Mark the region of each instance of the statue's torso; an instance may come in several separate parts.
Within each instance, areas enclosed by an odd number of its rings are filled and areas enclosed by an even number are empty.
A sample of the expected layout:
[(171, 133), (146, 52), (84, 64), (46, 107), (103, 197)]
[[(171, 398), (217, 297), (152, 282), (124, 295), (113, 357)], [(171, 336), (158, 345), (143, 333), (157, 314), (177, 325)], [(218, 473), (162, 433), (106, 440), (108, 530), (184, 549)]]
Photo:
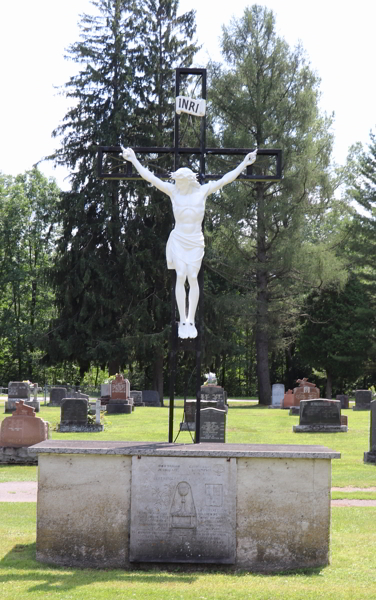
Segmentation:
[(175, 228), (183, 233), (190, 234), (201, 231), (201, 225), (204, 217), (206, 196), (203, 190), (199, 189), (196, 189), (187, 194), (183, 194), (176, 190), (171, 199), (172, 199), (173, 211), (176, 223)]

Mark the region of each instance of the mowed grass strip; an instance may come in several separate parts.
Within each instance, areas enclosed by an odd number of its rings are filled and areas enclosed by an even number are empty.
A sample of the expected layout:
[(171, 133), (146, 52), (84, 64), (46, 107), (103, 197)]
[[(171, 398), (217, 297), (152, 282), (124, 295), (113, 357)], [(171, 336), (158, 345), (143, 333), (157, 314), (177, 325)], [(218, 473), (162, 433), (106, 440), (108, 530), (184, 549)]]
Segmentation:
[[(298, 423), (298, 417), (289, 415), (287, 410), (270, 409), (266, 407), (261, 407), (254, 402), (231, 402), (227, 419), (227, 443), (258, 443), (320, 445), (326, 446), (341, 453), (342, 459), (332, 460), (332, 485), (336, 487), (350, 486), (366, 488), (376, 486), (376, 465), (364, 464), (363, 459), (364, 452), (369, 450), (370, 412), (345, 410), (341, 413), (348, 415), (348, 433), (329, 433), (325, 434), (293, 433), (292, 426)], [(82, 440), (155, 441), (166, 442), (168, 438), (169, 409), (168, 405), (160, 408), (139, 407), (130, 415), (109, 415), (104, 417), (105, 431), (95, 433), (61, 433), (51, 430), (51, 440)], [(36, 467), (9, 466), (0, 466), (0, 481), (29, 480), (36, 480)], [(179, 424), (183, 419), (183, 400), (177, 400), (174, 415), (174, 439), (178, 434), (177, 443), (192, 443), (192, 438), (188, 431), (179, 433)], [(60, 409), (42, 405), (39, 415), (50, 422), (53, 428), (60, 422)], [(0, 414), (0, 420), (9, 415)]]
[(168, 571), (155, 569), (127, 571), (117, 570), (97, 570), (60, 568), (39, 563), (35, 560), (35, 536), (36, 506), (28, 503), (0, 503), (0, 596), (2, 600), (39, 600), (43, 598), (65, 600), (162, 600), (241, 600), (245, 599), (260, 600), (374, 600), (376, 585), (376, 556), (374, 550), (374, 542), (376, 534), (376, 508), (336, 508), (332, 512), (331, 563), (328, 567), (297, 572), (288, 572), (271, 575), (252, 574), (244, 571), (233, 572), (219, 568), (175, 567)]

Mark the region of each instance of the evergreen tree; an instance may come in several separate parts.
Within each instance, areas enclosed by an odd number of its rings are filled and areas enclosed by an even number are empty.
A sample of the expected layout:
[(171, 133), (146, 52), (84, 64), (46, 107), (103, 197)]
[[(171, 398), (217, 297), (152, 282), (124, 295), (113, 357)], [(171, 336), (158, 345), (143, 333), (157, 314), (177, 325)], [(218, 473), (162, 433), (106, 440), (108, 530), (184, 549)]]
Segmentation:
[(371, 131), (368, 149), (364, 149), (361, 144), (356, 144), (351, 148), (347, 163), (348, 176), (346, 194), (348, 200), (356, 201), (361, 209), (354, 211), (352, 221), (348, 224), (349, 246), (352, 263), (361, 270), (363, 276), (374, 289), (376, 281), (376, 157), (376, 135)]
[(56, 235), (55, 220), (59, 194), (59, 190), (55, 183), (46, 179), (36, 168), (16, 177), (0, 176), (0, 283), (2, 294), (0, 305), (0, 380), (2, 385), (7, 385), (10, 379), (22, 380), (26, 379), (33, 380), (41, 375), (40, 366), (42, 355), (40, 349), (47, 331), (48, 323), (53, 315), (53, 295), (48, 273), (54, 258), (54, 248)]
[[(178, 0), (94, 0), (93, 4), (99, 13), (94, 16), (84, 15), (81, 21), (81, 40), (70, 47), (67, 54), (83, 67), (65, 86), (65, 93), (76, 102), (54, 134), (62, 137), (62, 146), (54, 159), (72, 168), (72, 190), (63, 196), (61, 207), (62, 236), (58, 248), (58, 262), (55, 273), (59, 318), (50, 337), (49, 361), (56, 362), (66, 359), (79, 361), (82, 376), (92, 361), (100, 365), (109, 364), (111, 375), (137, 358), (147, 365), (157, 362), (155, 384), (162, 394), (163, 355), (156, 353), (155, 348), (162, 348), (168, 336), (169, 312), (168, 287), (165, 260), (165, 244), (172, 225), (172, 213), (168, 199), (149, 189), (145, 183), (110, 181), (98, 181), (96, 170), (97, 145), (151, 146), (171, 144), (173, 125), (174, 67), (189, 65), (196, 49), (195, 43), (190, 43), (195, 33), (194, 11), (177, 18)], [(168, 171), (168, 165), (162, 162), (161, 167)]]
[(298, 339), (298, 348), (301, 360), (309, 366), (326, 372), (326, 398), (332, 398), (332, 386), (342, 392), (345, 387), (349, 388), (361, 376), (372, 346), (373, 331), (375, 324), (375, 313), (372, 308), (370, 295), (366, 285), (362, 284), (353, 273), (342, 291), (336, 290), (328, 290), (311, 294), (307, 300), (306, 307), (306, 317)]
[[(271, 403), (271, 387), (269, 367), (269, 355), (277, 334), (282, 336), (281, 317), (286, 331), (296, 315), (297, 300), (314, 285), (331, 278), (333, 270), (321, 261), (320, 250), (329, 251), (312, 243), (309, 247), (305, 244), (307, 224), (311, 227), (312, 220), (321, 221), (333, 192), (330, 174), (330, 158), (332, 146), (331, 119), (320, 113), (318, 105), (319, 95), (319, 79), (311, 69), (300, 46), (292, 50), (276, 33), (274, 16), (272, 11), (257, 5), (245, 9), (243, 17), (223, 28), (222, 50), (226, 65), (211, 64), (211, 110), (219, 120), (219, 142), (222, 146), (252, 148), (283, 148), (283, 180), (277, 183), (268, 182), (246, 183), (229, 186), (224, 193), (210, 202), (217, 233), (219, 267), (236, 281), (242, 291), (251, 290), (247, 321), (255, 325), (258, 385), (260, 404)], [(266, 175), (272, 172), (267, 161), (258, 159), (253, 168), (255, 174)], [(252, 312), (253, 298), (256, 306)]]

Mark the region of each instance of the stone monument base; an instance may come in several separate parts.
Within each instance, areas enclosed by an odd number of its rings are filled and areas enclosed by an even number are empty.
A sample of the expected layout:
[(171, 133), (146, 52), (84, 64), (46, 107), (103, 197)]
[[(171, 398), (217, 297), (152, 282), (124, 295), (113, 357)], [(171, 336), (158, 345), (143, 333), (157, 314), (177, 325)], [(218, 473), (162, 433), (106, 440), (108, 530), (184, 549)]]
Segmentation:
[(300, 407), (298, 406), (292, 406), (291, 408), (290, 406), (289, 415), (292, 416), (299, 416), (300, 412)]
[(322, 567), (329, 563), (331, 459), (340, 458), (340, 454), (322, 446), (302, 445), (242, 444), (176, 444), (140, 442), (61, 441), (53, 440), (34, 445), (29, 451), (38, 456), (37, 561), (70, 567), (136, 569), (143, 563), (153, 566), (186, 563), (191, 570), (194, 564), (226, 565), (230, 568), (264, 572)]
[(371, 408), (370, 405), (359, 405), (357, 406), (353, 406), (352, 410), (355, 411), (370, 411)]
[(181, 422), (180, 425), (180, 431), (188, 431), (195, 432), (195, 422), (192, 423), (188, 422)]
[(29, 454), (29, 447), (6, 447), (0, 446), (0, 464), (7, 464), (30, 465), (37, 465), (38, 461), (37, 456)]
[(364, 463), (375, 464), (376, 464), (376, 451), (371, 451), (367, 452), (364, 452)]
[(299, 425), (293, 426), (293, 432), (310, 433), (327, 433), (346, 432), (348, 431), (348, 427), (344, 425), (323, 425), (318, 424), (316, 425)]
[[(19, 402), (18, 398), (17, 400), (11, 400), (5, 401), (5, 408), (4, 413), (9, 414), (15, 412), (16, 408), (16, 402)], [(28, 401), (24, 400), (25, 405), (34, 408), (35, 412), (40, 412), (40, 401)]]
[(107, 414), (131, 414), (133, 406), (129, 403), (118, 403), (120, 402), (114, 403), (110, 402), (110, 403), (106, 405), (106, 408)]
[(76, 424), (68, 425), (59, 423), (58, 427), (58, 431), (62, 433), (68, 433), (73, 432), (77, 433), (90, 432), (98, 432), (103, 431), (104, 427), (102, 424), (90, 424), (82, 425)]

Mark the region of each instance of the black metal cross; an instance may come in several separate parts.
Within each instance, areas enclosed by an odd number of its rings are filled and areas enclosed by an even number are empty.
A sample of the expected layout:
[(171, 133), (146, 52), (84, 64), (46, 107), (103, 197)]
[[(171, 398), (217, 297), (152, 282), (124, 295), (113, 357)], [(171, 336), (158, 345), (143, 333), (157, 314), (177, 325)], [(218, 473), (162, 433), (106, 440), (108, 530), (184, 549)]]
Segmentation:
[[(198, 334), (196, 340), (179, 340), (177, 332), (175, 290), (176, 274), (174, 270), (171, 285), (171, 315), (170, 378), (169, 431), (169, 443), (173, 441), (174, 392), (176, 376), (177, 354), (179, 350), (194, 350), (196, 354), (196, 410), (195, 443), (200, 443), (200, 399), (203, 319), (203, 268), (201, 268), (198, 278), (200, 291), (197, 328)], [(174, 147), (133, 147), (135, 154), (162, 155), (169, 155), (174, 158), (172, 171), (178, 169), (180, 165), (180, 159), (185, 155), (197, 157), (199, 165), (199, 181), (201, 185), (207, 181), (220, 179), (224, 174), (206, 173), (208, 160), (213, 156), (221, 157), (239, 155), (245, 156), (254, 149), (235, 148), (216, 148), (206, 147), (206, 116), (201, 117), (199, 143), (197, 147), (189, 147), (181, 145), (180, 124), (180, 116), (175, 112)], [(98, 157), (98, 175), (100, 179), (109, 180), (142, 180), (141, 176), (132, 170), (133, 166), (131, 162), (123, 160), (121, 146), (100, 146)], [(282, 176), (282, 150), (258, 149), (257, 159), (264, 160), (263, 168), (253, 169), (254, 165), (248, 166), (245, 173), (240, 175), (237, 179), (255, 182), (274, 182), (280, 180)], [(183, 78), (191, 76), (197, 76), (201, 85), (201, 98), (206, 101), (207, 92), (206, 85), (206, 69), (192, 68), (177, 68), (176, 73), (176, 83), (175, 87), (176, 97), (179, 96)], [(162, 179), (170, 179), (169, 173), (164, 172), (155, 174)], [(228, 171), (233, 167), (229, 166)]]

